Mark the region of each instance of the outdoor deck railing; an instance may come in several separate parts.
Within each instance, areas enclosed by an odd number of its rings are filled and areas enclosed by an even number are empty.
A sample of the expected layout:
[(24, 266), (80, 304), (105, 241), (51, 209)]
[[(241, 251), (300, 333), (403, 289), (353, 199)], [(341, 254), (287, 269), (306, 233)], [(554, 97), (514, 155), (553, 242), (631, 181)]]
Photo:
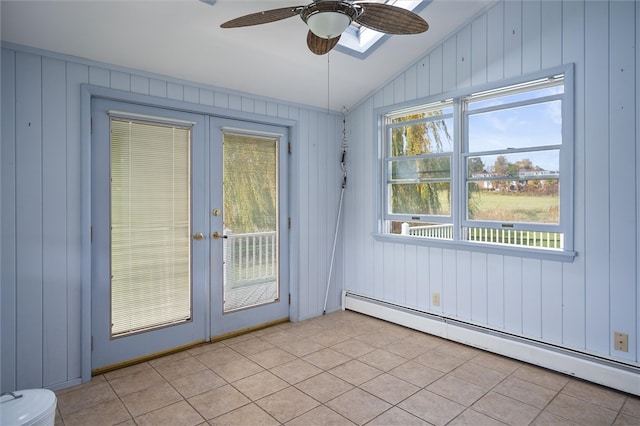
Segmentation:
[(277, 276), (277, 240), (275, 231), (254, 233), (236, 234), (227, 231), (224, 249), (225, 269), (225, 283), (232, 287), (261, 282), (275, 281)]
[[(463, 239), (469, 241), (481, 242), (493, 244), (510, 245), (525, 247), (531, 247), (560, 249), (564, 248), (563, 234), (551, 232), (529, 231), (506, 229), (482, 228), (470, 227), (472, 228), (463, 228)], [(453, 239), (453, 224), (447, 224), (412, 226), (407, 223), (402, 223), (401, 235), (407, 235), (438, 239)]]

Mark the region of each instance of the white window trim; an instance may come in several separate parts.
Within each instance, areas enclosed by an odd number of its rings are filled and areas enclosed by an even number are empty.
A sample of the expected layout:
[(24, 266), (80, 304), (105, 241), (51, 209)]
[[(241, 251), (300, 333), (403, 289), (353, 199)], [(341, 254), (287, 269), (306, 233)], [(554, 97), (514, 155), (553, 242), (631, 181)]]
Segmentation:
[[(375, 153), (377, 176), (375, 181), (376, 205), (376, 214), (375, 227), (371, 235), (378, 241), (399, 243), (487, 253), (568, 262), (573, 262), (578, 253), (574, 251), (574, 127), (575, 123), (574, 112), (574, 64), (568, 64), (559, 67), (475, 87), (443, 93), (438, 95), (374, 109), (374, 133), (378, 140), (378, 148)], [(461, 208), (464, 202), (466, 180), (460, 174), (460, 165), (466, 153), (462, 151), (462, 113), (460, 109), (460, 100), (474, 94), (554, 76), (564, 74), (563, 124), (562, 129), (562, 147), (560, 155), (560, 168), (562, 175), (562, 187), (571, 189), (561, 193), (560, 230), (564, 235), (564, 246), (562, 250), (477, 243), (459, 239), (461, 228), (466, 224), (464, 216), (467, 210)], [(410, 111), (419, 107), (454, 98), (454, 152), (452, 158), (452, 219), (454, 226), (454, 240), (445, 240), (393, 234), (384, 232), (386, 220), (386, 184), (385, 179), (386, 155), (383, 140), (386, 129), (385, 119), (392, 113), (404, 110)]]

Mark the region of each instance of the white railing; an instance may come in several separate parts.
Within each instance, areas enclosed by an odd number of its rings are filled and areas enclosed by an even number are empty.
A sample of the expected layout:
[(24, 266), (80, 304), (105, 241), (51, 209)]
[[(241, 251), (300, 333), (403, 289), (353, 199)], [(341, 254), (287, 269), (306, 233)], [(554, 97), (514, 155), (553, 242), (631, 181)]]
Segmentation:
[[(564, 235), (560, 233), (506, 229), (482, 228), (463, 228), (462, 240), (493, 244), (512, 245), (526, 247), (531, 247), (557, 249), (562, 249), (564, 246)], [(401, 235), (407, 235), (438, 239), (453, 239), (453, 224), (447, 224), (412, 226), (407, 223), (402, 223)]]
[(453, 225), (449, 224), (432, 225), (414, 226), (412, 227), (406, 222), (402, 224), (402, 235), (407, 235), (441, 239), (453, 239)]
[(232, 287), (261, 282), (275, 281), (277, 276), (277, 240), (275, 231), (254, 233), (236, 234), (227, 231), (224, 247), (224, 254), (225, 264), (224, 271), (226, 284)]

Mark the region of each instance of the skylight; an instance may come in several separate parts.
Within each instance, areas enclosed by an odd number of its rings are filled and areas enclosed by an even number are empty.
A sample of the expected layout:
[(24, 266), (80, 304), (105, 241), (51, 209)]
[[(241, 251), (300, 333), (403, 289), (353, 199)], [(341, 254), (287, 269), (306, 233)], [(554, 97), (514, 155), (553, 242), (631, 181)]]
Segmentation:
[[(346, 54), (363, 60), (367, 57), (390, 36), (365, 27), (353, 22), (342, 35), (334, 50), (336, 50)], [(384, 3), (410, 10), (417, 13), (429, 4), (431, 0), (385, 0)]]

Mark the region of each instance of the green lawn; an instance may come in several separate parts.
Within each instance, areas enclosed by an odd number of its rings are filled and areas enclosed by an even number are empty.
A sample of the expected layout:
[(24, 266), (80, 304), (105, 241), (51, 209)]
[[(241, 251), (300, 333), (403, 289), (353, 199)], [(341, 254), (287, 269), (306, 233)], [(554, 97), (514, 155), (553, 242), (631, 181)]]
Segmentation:
[(472, 204), (472, 210), (471, 219), (480, 220), (487, 220), (505, 222), (524, 222), (555, 223), (559, 223), (559, 197), (546, 195), (533, 195), (518, 193), (478, 192), (480, 193), (474, 193), (471, 200)]

